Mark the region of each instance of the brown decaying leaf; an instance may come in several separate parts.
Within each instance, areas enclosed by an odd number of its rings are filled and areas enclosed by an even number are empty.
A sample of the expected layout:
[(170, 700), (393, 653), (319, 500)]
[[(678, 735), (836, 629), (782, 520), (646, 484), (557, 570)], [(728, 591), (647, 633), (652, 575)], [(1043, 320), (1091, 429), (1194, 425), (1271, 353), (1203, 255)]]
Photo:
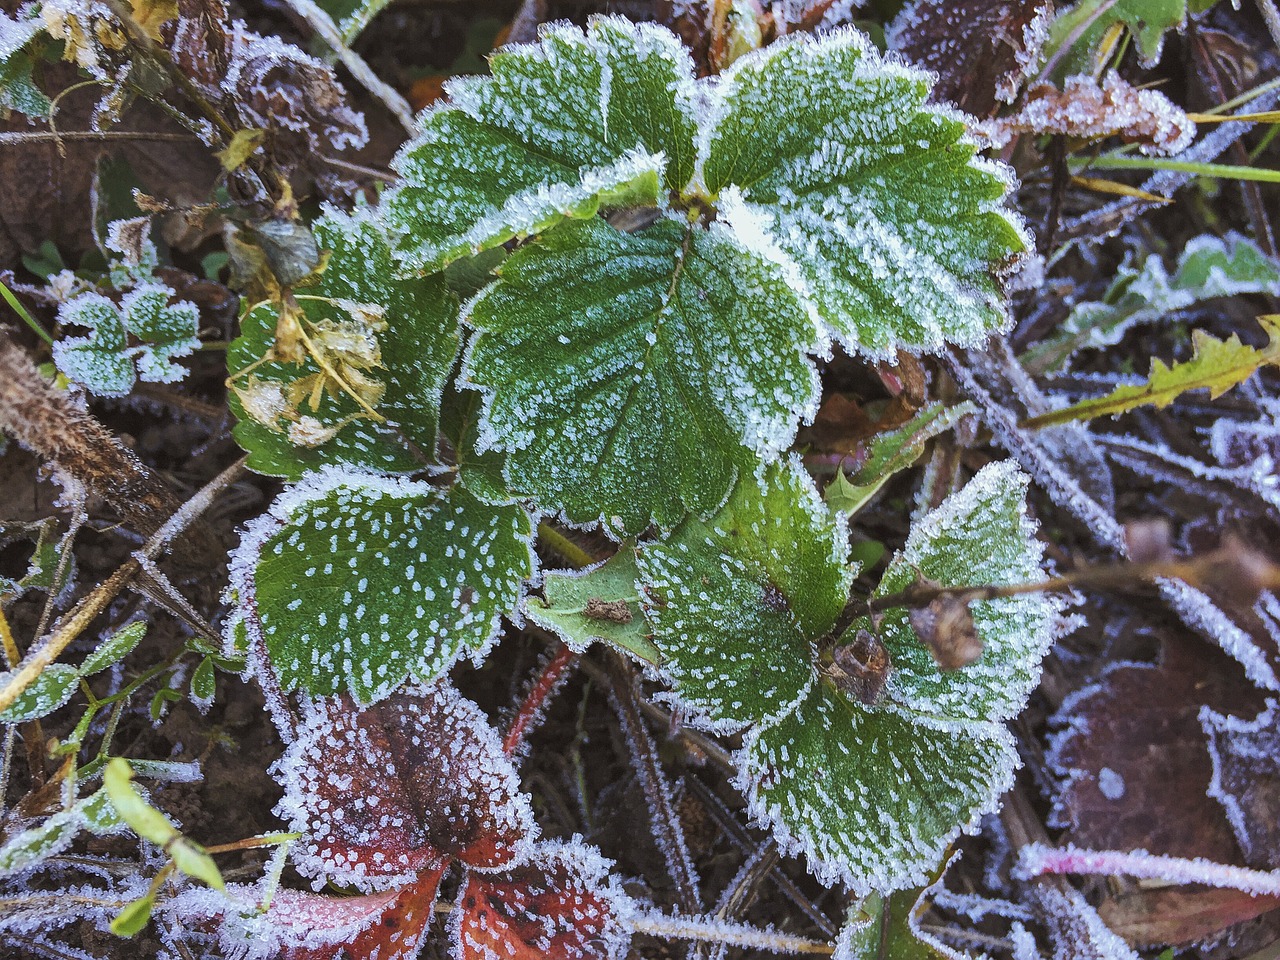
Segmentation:
[(1135, 947), (1179, 946), (1200, 942), (1218, 935), (1222, 931), (1280, 908), (1280, 897), (1251, 895), (1241, 891), (1226, 889), (1191, 890), (1184, 888), (1133, 889), (1104, 899), (1099, 908), (1099, 914), (1110, 929)]
[(1001, 147), (1018, 134), (1054, 134), (1085, 139), (1097, 139), (1116, 136), (1126, 143), (1137, 144), (1142, 153), (1165, 155), (1177, 153), (1189, 146), (1195, 134), (1195, 125), (1180, 108), (1159, 91), (1135, 88), (1112, 72), (1100, 84), (1089, 76), (1070, 76), (1060, 90), (1049, 84), (1038, 85), (1029, 91), (1026, 104), (1016, 114), (987, 121), (975, 128), (975, 132), (992, 146)]
[(879, 702), (892, 670), (892, 662), (888, 651), (878, 637), (870, 631), (861, 629), (856, 632), (854, 642), (836, 647), (832, 652), (832, 663), (828, 670), (829, 674), (839, 688), (852, 697), (870, 707)]
[(939, 75), (934, 96), (953, 102), (974, 116), (989, 117), (994, 113), (999, 99), (1009, 103), (1037, 63), (1052, 18), (1053, 4), (1044, 0), (920, 0), (907, 6), (886, 31), (890, 48)]
[(944, 671), (956, 670), (973, 663), (981, 657), (983, 648), (967, 600), (953, 595), (944, 595), (936, 598), (923, 607), (912, 608), (908, 614), (911, 627), (929, 650), (939, 668)]

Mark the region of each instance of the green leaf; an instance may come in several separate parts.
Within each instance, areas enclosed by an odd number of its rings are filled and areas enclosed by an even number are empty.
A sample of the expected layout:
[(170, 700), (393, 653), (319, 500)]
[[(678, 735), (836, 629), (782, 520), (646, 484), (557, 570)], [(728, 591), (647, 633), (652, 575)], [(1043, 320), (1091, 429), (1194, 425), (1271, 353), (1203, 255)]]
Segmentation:
[(931, 404), (918, 412), (909, 422), (898, 428), (876, 435), (871, 441), (865, 459), (850, 477), (846, 477), (842, 466), (824, 492), (824, 499), (832, 509), (850, 515), (860, 510), (893, 475), (913, 465), (923, 452), (928, 440), (955, 426), (965, 416), (977, 409), (968, 401), (949, 407), (940, 403)]
[[(1040, 661), (1051, 642), (1056, 606), (1043, 596), (1030, 595), (971, 605), (984, 650), (981, 659), (960, 669), (942, 672), (909, 626), (906, 609), (888, 609), (878, 627), (861, 618), (848, 631), (877, 630), (893, 664), (882, 698), (873, 706), (854, 701), (823, 680), (779, 723), (755, 728), (740, 758), (753, 814), (771, 825), (786, 850), (805, 853), (819, 878), (843, 882), (860, 892), (886, 892), (922, 883), (960, 830), (973, 828), (1011, 782), (1017, 755), (1001, 722), (1021, 709), (1038, 680)], [(906, 545), (890, 565), (876, 595), (896, 594), (922, 575), (948, 586), (1039, 581), (1041, 551), (1024, 511), (1026, 479), (1011, 461), (985, 467), (960, 491), (914, 524)]]
[(79, 670), (80, 676), (91, 676), (117, 663), (134, 650), (145, 636), (147, 629), (147, 622), (139, 620), (130, 623), (103, 641), (84, 661)]
[(190, 682), (190, 692), (192, 701), (203, 709), (207, 708), (212, 702), (216, 693), (216, 675), (210, 658), (206, 657), (201, 662), (192, 675)]
[(51, 111), (51, 101), (36, 85), (32, 76), (33, 67), (40, 59), (48, 39), (44, 31), (39, 6), (30, 3), (19, 10), (16, 18), (0, 10), (0, 106), (0, 111), (14, 110), (34, 118), (47, 118)]
[(1046, 57), (1052, 56), (1084, 25), (1089, 24), (1074, 40), (1070, 50), (1060, 61), (1054, 72), (1057, 79), (1076, 73), (1094, 74), (1102, 41), (1115, 24), (1123, 24), (1133, 36), (1143, 67), (1151, 68), (1160, 60), (1166, 32), (1185, 25), (1187, 6), (1186, 0), (1116, 0), (1113, 4), (1106, 0), (1083, 0), (1060, 14), (1050, 27), (1050, 36), (1044, 51)]
[(622, 652), (651, 665), (658, 664), (659, 654), (650, 637), (641, 609), (634, 548), (625, 542), (607, 561), (582, 571), (554, 571), (543, 574), (543, 598), (529, 597), (525, 605), (525, 612), (530, 620), (560, 637), (573, 651), (581, 653), (593, 642), (605, 642)]
[(931, 87), (927, 74), (883, 60), (859, 33), (846, 29), (819, 39), (800, 34), (743, 57), (722, 77), (702, 177), (721, 214), (745, 243), (783, 264), (837, 340), (852, 351), (890, 357), (897, 348), (934, 352), (948, 343), (975, 344), (1006, 322), (1000, 285), (991, 272), (1028, 248), (1024, 230), (1001, 206), (1011, 181), (997, 166), (975, 158), (975, 148), (962, 140), (966, 127), (956, 115), (925, 104)]
[(1224, 240), (1207, 234), (1190, 240), (1181, 253), (1173, 276), (1168, 275), (1160, 255), (1148, 255), (1137, 270), (1123, 265), (1101, 301), (1079, 302), (1055, 333), (1019, 357), (1030, 374), (1041, 375), (1060, 369), (1080, 349), (1109, 347), (1119, 343), (1134, 325), (1156, 322), (1215, 298), (1254, 294), (1280, 294), (1280, 264), (1265, 254), (1251, 239), (1232, 234)]
[(518, 497), (509, 490), (504, 474), (505, 460), (502, 454), (491, 450), (479, 452), (482, 423), (482, 397), (474, 390), (459, 390), (453, 382), (446, 391), (441, 420), (441, 432), (452, 448), (454, 461), (458, 471), (458, 482), (483, 502), (499, 505), (515, 502)]
[(719, 733), (778, 719), (809, 691), (814, 679), (816, 657), (813, 642), (832, 628), (847, 602), (853, 572), (845, 565), (847, 535), (843, 524), (827, 511), (797, 460), (766, 468), (763, 477), (744, 476), (723, 509), (706, 523), (690, 519), (668, 540), (642, 546), (637, 563), (645, 595), (644, 609), (662, 658), (661, 665), (680, 700), (700, 714), (694, 720)]
[(104, 789), (118, 814), (139, 836), (157, 845), (171, 857), (176, 867), (185, 874), (199, 880), (216, 889), (224, 889), (224, 883), (215, 863), (200, 845), (187, 838), (158, 810), (149, 804), (131, 783), (133, 773), (127, 760), (116, 756), (107, 762), (103, 775)]
[(501, 614), (516, 608), (525, 581), (535, 573), (531, 518), (521, 506), (488, 506), (459, 486), (444, 491), (423, 483), (392, 480), (333, 469), (312, 475), (280, 497), (266, 514), (250, 526), (235, 557), (232, 590), (258, 655), (250, 658), (256, 670), (272, 669), (284, 691), (300, 688), (319, 696), (348, 690), (363, 704), (383, 697), (410, 676), (427, 682), (445, 672), (464, 650), (479, 663), (498, 634)]
[(1012, 784), (1016, 755), (1011, 738), (1001, 725), (988, 723), (942, 724), (851, 701), (825, 680), (812, 686), (807, 698), (777, 724), (756, 729), (738, 759), (753, 818), (771, 826), (781, 847), (788, 853), (806, 855), (811, 869), (823, 883), (843, 883), (860, 894), (898, 889), (921, 883), (962, 828), (973, 830), (982, 815), (997, 808), (999, 795)]
[(109, 924), (110, 931), (116, 936), (130, 938), (143, 930), (149, 922), (155, 905), (155, 898), (154, 894), (149, 893), (127, 904)]
[(61, 306), (58, 316), (60, 325), (89, 328), (89, 336), (64, 338), (53, 345), (53, 357), (59, 371), (100, 397), (120, 397), (129, 393), (138, 379), (156, 383), (174, 383), (184, 378), (187, 371), (174, 360), (192, 353), (198, 348), (199, 309), (189, 301), (170, 302), (176, 291), (162, 283), (144, 280), (123, 296), (119, 305), (94, 291), (80, 295)]
[(507, 454), (507, 476), (512, 486), (579, 523), (602, 521), (612, 535), (636, 535), (653, 523), (671, 529), (688, 511), (706, 515), (722, 503), (738, 475), (789, 446), (798, 419), (814, 412), (819, 389), (815, 371), (803, 351), (815, 347), (816, 331), (782, 278), (763, 260), (739, 247), (720, 226), (706, 230), (667, 218), (638, 234), (624, 234), (598, 219), (564, 224), (506, 260), (499, 280), (472, 303), (469, 321), (479, 331), (467, 354), (463, 377), (487, 392), (484, 443)]
[[(342, 338), (351, 338), (345, 356), (377, 357), (373, 364), (347, 374), (376, 381), (385, 389), (374, 409), (384, 422), (371, 419), (353, 396), (341, 389), (326, 389), (313, 408), (311, 387), (322, 371), (311, 353), (299, 364), (268, 358), (274, 343), (279, 312), (267, 303), (249, 310), (226, 358), (231, 375), (230, 405), (238, 420), (233, 436), (250, 455), (249, 466), (257, 472), (292, 479), (323, 465), (342, 464), (396, 473), (417, 471), (434, 459), (441, 394), (458, 348), (457, 302), (442, 277), (395, 280), (387, 238), (366, 210), (350, 216), (330, 209), (313, 225), (316, 242), (331, 253), (326, 268), (299, 299), (313, 342), (330, 342), (336, 352), (346, 347)], [(365, 304), (379, 309), (385, 329), (374, 329), (376, 322), (360, 322)]]
[(79, 832), (83, 820), (74, 809), (53, 814), (37, 826), (27, 829), (8, 839), (0, 848), (0, 876), (6, 876), (23, 870), (64, 851)]
[[(17, 698), (10, 706), (0, 712), (0, 723), (13, 724), (26, 722), (46, 716), (66, 703), (77, 689), (80, 674), (75, 668), (65, 664), (54, 663), (46, 666), (36, 678)], [(0, 675), (0, 686), (4, 685), (13, 675), (13, 670)]]
[(491, 76), (456, 79), (448, 85), (449, 101), (422, 116), (423, 132), (401, 150), (394, 163), (405, 184), (384, 198), (385, 217), (400, 237), (395, 248), (408, 268), (423, 271), (438, 269), (451, 261), (547, 228), (565, 217), (592, 217), (601, 205), (655, 204), (663, 189), (680, 189), (693, 174), (695, 129), (691, 60), (683, 47), (670, 31), (613, 17), (593, 19), (586, 33), (566, 24), (542, 28), (540, 44), (508, 47), (491, 57)]
[(1091, 399), (1026, 420), (1020, 425), (1029, 428), (1039, 428), (1072, 421), (1120, 414), (1144, 405), (1166, 407), (1182, 394), (1192, 389), (1208, 389), (1211, 400), (1248, 379), (1262, 366), (1280, 364), (1280, 316), (1263, 316), (1258, 319), (1270, 338), (1267, 347), (1259, 349), (1243, 344), (1234, 332), (1227, 340), (1218, 340), (1201, 329), (1193, 331), (1193, 358), (1170, 366), (1154, 358), (1146, 383), (1122, 385), (1106, 396)]
[(833, 960), (960, 960), (969, 956), (943, 944), (921, 928), (920, 920), (929, 907), (928, 898), (939, 882), (924, 888), (899, 891), (887, 896), (871, 892), (860, 905), (852, 907), (837, 939)]
[[(885, 610), (876, 629), (892, 660), (893, 668), (883, 703), (906, 714), (928, 715), (942, 721), (1000, 721), (1015, 716), (1039, 681), (1039, 665), (1051, 642), (1056, 603), (1045, 594), (1026, 595), (971, 603), (969, 608), (984, 651), (978, 661), (956, 670), (942, 671), (910, 625), (906, 608)], [(1010, 460), (985, 467), (961, 490), (914, 524), (904, 547), (889, 564), (873, 596), (885, 597), (907, 590), (922, 576), (943, 586), (1036, 583), (1046, 578), (1041, 566), (1042, 549), (1024, 506), (1028, 480)], [(868, 619), (858, 618), (849, 630), (873, 629)]]

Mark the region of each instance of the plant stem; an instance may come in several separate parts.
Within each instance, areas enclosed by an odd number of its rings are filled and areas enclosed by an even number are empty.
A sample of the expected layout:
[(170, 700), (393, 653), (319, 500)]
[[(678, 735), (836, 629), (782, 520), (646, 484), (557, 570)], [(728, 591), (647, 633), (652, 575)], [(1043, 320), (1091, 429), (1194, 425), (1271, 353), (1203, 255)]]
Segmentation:
[(539, 522), (538, 535), (545, 545), (560, 556), (573, 567), (581, 569), (589, 566), (597, 561), (594, 557), (576, 544), (547, 522)]
[(0, 295), (27, 325), (47, 344), (52, 346), (53, 338), (30, 314), (5, 283), (0, 280)]
[(546, 702), (560, 684), (578, 656), (566, 645), (561, 643), (549, 661), (544, 665), (521, 705), (503, 740), (503, 752), (510, 756), (519, 749), (531, 727), (541, 718)]
[(1271, 183), (1280, 183), (1280, 170), (1261, 169), (1244, 166), (1199, 162), (1180, 161), (1175, 159), (1157, 158), (1121, 157), (1105, 155), (1089, 161), (1080, 161), (1072, 163), (1077, 169), (1104, 170), (1162, 170), (1186, 173), (1211, 178), (1244, 180)]

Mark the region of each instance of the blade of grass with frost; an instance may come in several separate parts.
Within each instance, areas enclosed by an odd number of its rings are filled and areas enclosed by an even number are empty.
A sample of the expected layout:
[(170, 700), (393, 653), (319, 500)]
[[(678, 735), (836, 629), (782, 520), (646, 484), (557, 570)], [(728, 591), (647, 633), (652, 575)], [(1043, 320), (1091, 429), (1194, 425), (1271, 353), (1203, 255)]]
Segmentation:
[(250, 671), (271, 671), (286, 692), (300, 687), (317, 696), (349, 691), (361, 702), (376, 701), (411, 676), (426, 682), (444, 673), (464, 650), (479, 663), (499, 633), (501, 615), (517, 608), (526, 582), (536, 571), (532, 520), (522, 505), (488, 506), (459, 486), (444, 491), (429, 485), (329, 468), (312, 475), (277, 499), (269, 512), (250, 525), (233, 557), (232, 595), (251, 640)]
[(1138, 269), (1123, 265), (1101, 301), (1078, 303), (1055, 333), (1022, 355), (1019, 360), (1031, 375), (1042, 375), (1061, 368), (1078, 349), (1101, 348), (1116, 345), (1134, 325), (1156, 321), (1210, 299), (1247, 294), (1280, 294), (1280, 266), (1249, 239), (1233, 233), (1223, 240), (1206, 234), (1189, 241), (1179, 256), (1174, 274), (1170, 278), (1159, 255), (1149, 254)]
[(512, 488), (530, 492), (541, 504), (558, 506), (572, 523), (602, 522), (612, 536), (640, 534), (653, 522), (669, 530), (689, 512), (705, 515), (723, 503), (736, 478), (790, 445), (798, 421), (815, 413), (820, 384), (805, 351), (816, 348), (818, 335), (799, 301), (771, 265), (742, 247), (719, 225), (708, 230), (666, 218), (637, 234), (625, 234), (596, 219), (564, 224), (514, 254), (501, 266), (499, 279), (470, 304), (466, 321), (478, 330), (464, 360), (463, 380), (487, 393), (481, 443), (506, 453), (506, 476)]
[(692, 65), (688, 53), (669, 30), (610, 17), (593, 19), (586, 32), (566, 24), (542, 28), (538, 44), (506, 47), (491, 58), (491, 77), (455, 79), (447, 87), (448, 101), (422, 115), (423, 133), (400, 151), (393, 164), (405, 183), (383, 199), (384, 217), (399, 236), (397, 251), (407, 269), (430, 271), (461, 257), (546, 229), (565, 217), (590, 218), (603, 205), (655, 205), (666, 189), (680, 189), (693, 174), (694, 130)]
[[(310, 354), (301, 364), (263, 359), (274, 346), (279, 313), (277, 305), (261, 304), (248, 311), (241, 323), (241, 334), (228, 348), (229, 404), (238, 421), (232, 435), (250, 457), (248, 466), (259, 473), (293, 479), (326, 465), (346, 465), (391, 473), (420, 471), (434, 457), (441, 396), (459, 346), (458, 303), (442, 277), (396, 280), (388, 243), (380, 225), (366, 210), (349, 216), (331, 208), (312, 225), (316, 244), (332, 254), (316, 283), (300, 291), (299, 303), (315, 337), (328, 328), (334, 337), (371, 339), (377, 364), (362, 373), (386, 388), (375, 408), (383, 423), (368, 417), (356, 400), (341, 389), (325, 390), (315, 402), (312, 397), (290, 398), (291, 389), (324, 373)], [(333, 435), (319, 444), (295, 442), (289, 429), (303, 417), (313, 420), (320, 435)], [(381, 329), (355, 323), (352, 314), (369, 308), (381, 311)]]
[(885, 60), (854, 30), (839, 30), (821, 39), (798, 34), (737, 60), (716, 89), (714, 114), (703, 146), (702, 176), (707, 192), (742, 241), (782, 263), (828, 329), (848, 350), (889, 357), (898, 348), (934, 352), (947, 343), (974, 344), (1007, 323), (1000, 285), (993, 272), (1029, 248), (1026, 232), (1000, 204), (1013, 183), (1003, 168), (976, 158), (959, 115), (925, 104), (931, 87), (928, 74)]
[(1263, 316), (1258, 319), (1271, 340), (1264, 348), (1258, 349), (1242, 343), (1235, 333), (1226, 340), (1219, 340), (1201, 330), (1193, 331), (1193, 358), (1169, 366), (1158, 359), (1153, 359), (1150, 373), (1146, 383), (1123, 385), (1104, 397), (1091, 399), (1026, 420), (1021, 426), (1033, 429), (1067, 422), (1120, 414), (1144, 405), (1166, 407), (1185, 392), (1196, 389), (1208, 389), (1211, 400), (1248, 379), (1263, 366), (1280, 364), (1280, 316)]

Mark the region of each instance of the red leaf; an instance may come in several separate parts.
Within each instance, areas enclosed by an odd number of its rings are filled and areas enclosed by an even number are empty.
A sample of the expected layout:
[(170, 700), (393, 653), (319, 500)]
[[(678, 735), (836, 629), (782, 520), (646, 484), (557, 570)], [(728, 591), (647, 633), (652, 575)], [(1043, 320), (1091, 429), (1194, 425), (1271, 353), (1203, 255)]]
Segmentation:
[(346, 898), (285, 889), (277, 890), (266, 913), (257, 913), (258, 888), (230, 884), (225, 895), (205, 888), (190, 888), (169, 902), (164, 913), (178, 929), (214, 933), (225, 955), (254, 960), (410, 960), (417, 955), (431, 921), (435, 899), (444, 868), (424, 872), (416, 881), (398, 889)]
[(361, 711), (348, 697), (329, 698), (310, 708), (297, 737), (276, 768), (286, 792), (276, 811), (306, 838), (295, 849), (294, 862), (304, 874), (369, 891), (390, 888), (412, 881), (422, 870), (443, 865), (451, 856), (474, 868), (492, 869), (516, 862), (536, 834), (529, 800), (520, 792), (518, 778), (485, 714), (444, 681), (427, 688), (411, 689)]
[(452, 921), (455, 960), (541, 960), (552, 957), (558, 960), (603, 960), (625, 956), (630, 936), (625, 919), (630, 910), (630, 900), (607, 879), (609, 865), (593, 848), (578, 843), (562, 844), (541, 844), (530, 860), (516, 868), (497, 874), (468, 873)]

